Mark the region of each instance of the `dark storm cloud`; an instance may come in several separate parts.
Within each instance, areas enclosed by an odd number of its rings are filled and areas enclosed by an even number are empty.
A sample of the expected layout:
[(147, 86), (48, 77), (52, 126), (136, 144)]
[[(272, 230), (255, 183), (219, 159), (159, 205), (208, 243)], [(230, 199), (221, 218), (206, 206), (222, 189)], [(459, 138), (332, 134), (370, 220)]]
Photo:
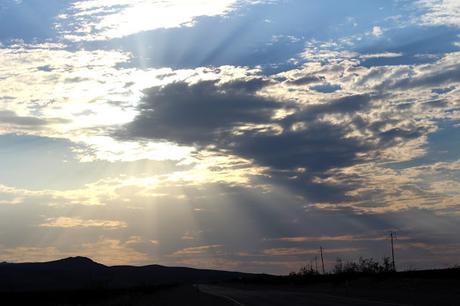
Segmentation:
[(326, 171), (332, 168), (345, 166), (353, 164), (357, 160), (356, 155), (359, 151), (364, 151), (365, 146), (357, 140), (351, 139), (345, 139), (346, 129), (339, 128), (330, 124), (325, 124), (317, 123), (304, 130), (298, 131), (289, 131), (279, 134), (263, 134), (256, 132), (248, 133), (242, 137), (238, 137), (238, 142), (231, 145), (236, 154), (255, 159), (257, 163), (271, 167), (276, 170), (293, 170), (297, 168), (305, 168), (311, 171)]
[[(320, 104), (306, 105), (263, 97), (256, 93), (269, 83), (260, 77), (252, 80), (236, 81), (222, 84), (215, 81), (203, 81), (193, 84), (179, 82), (146, 90), (145, 95), (139, 107), (140, 114), (133, 121), (118, 132), (118, 137), (127, 138), (143, 138), (170, 141), (186, 145), (192, 145), (198, 148), (231, 153), (252, 161), (257, 165), (265, 167), (267, 176), (258, 179), (285, 187), (313, 201), (322, 202), (342, 202), (351, 199), (346, 193), (360, 186), (352, 180), (346, 183), (332, 183), (326, 182), (331, 170), (356, 165), (377, 156), (383, 150), (404, 141), (415, 139), (427, 133), (427, 129), (407, 123), (403, 126), (390, 129), (383, 128), (389, 124), (396, 126), (399, 121), (386, 118), (369, 120), (358, 114), (368, 112), (372, 107), (372, 101), (383, 97), (364, 94), (348, 96)], [(275, 112), (283, 109), (291, 109), (295, 112), (281, 119), (274, 119)], [(348, 120), (335, 122), (324, 119), (327, 114)], [(372, 135), (367, 137), (349, 136), (357, 131)], [(278, 127), (271, 129), (266, 126)]]
[(325, 81), (327, 79), (323, 76), (309, 75), (292, 80), (288, 81), (289, 84), (298, 85), (306, 85), (312, 83), (316, 83)]
[(246, 124), (260, 124), (269, 123), (274, 111), (281, 107), (279, 102), (257, 96), (253, 93), (263, 85), (263, 80), (256, 79), (246, 82), (233, 82), (218, 86), (215, 81), (206, 81), (191, 85), (184, 82), (173, 83), (162, 87), (155, 87), (147, 90), (139, 109), (141, 113), (136, 120), (127, 126), (124, 132), (125, 136), (130, 136), (147, 138), (171, 140), (183, 144), (194, 144), (203, 146), (226, 140), (225, 137), (230, 137), (231, 131), (235, 127)]
[[(213, 150), (232, 153), (253, 161), (257, 165), (266, 167), (271, 182), (283, 185), (316, 201), (342, 201), (346, 199), (344, 194), (357, 186), (320, 183), (316, 182), (317, 178), (326, 178), (328, 170), (355, 165), (363, 161), (361, 155), (395, 144), (391, 140), (398, 138), (408, 139), (419, 136), (418, 131), (404, 130), (392, 130), (380, 133), (377, 126), (358, 118), (352, 121), (353, 125), (332, 123), (321, 119), (326, 115), (353, 116), (356, 112), (369, 110), (373, 98), (369, 95), (356, 95), (333, 100), (327, 103), (302, 107), (298, 104), (266, 98), (255, 93), (268, 83), (263, 78), (222, 84), (212, 81), (204, 81), (193, 84), (179, 82), (146, 90), (145, 95), (139, 107), (140, 113), (135, 120), (118, 132), (118, 136), (124, 138), (143, 138), (159, 140), (166, 140), (207, 149), (212, 146)], [(375, 129), (375, 136), (382, 139), (372, 143), (356, 137), (347, 136), (356, 128), (361, 129)], [(282, 119), (273, 119), (273, 113), (284, 108), (296, 109), (295, 113)], [(267, 129), (262, 125), (279, 126), (279, 131)], [(249, 126), (249, 128), (235, 132), (236, 128)]]
[(310, 106), (303, 111), (302, 112), (298, 112), (291, 116), (286, 119), (291, 120), (309, 120), (313, 120), (324, 114), (352, 114), (358, 111), (367, 109), (372, 98), (372, 96), (364, 94), (365, 95), (356, 95), (348, 96), (330, 101), (329, 103), (322, 104), (318, 104)]

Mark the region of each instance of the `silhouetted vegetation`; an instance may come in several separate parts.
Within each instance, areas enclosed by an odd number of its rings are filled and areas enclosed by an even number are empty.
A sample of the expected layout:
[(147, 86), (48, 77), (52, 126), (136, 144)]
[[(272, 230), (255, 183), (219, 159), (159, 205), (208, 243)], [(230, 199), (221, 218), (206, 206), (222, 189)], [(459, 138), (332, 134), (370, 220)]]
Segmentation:
[(394, 271), (389, 257), (384, 257), (381, 263), (377, 261), (372, 258), (364, 258), (360, 257), (358, 262), (349, 261), (344, 263), (341, 258), (337, 258), (336, 263), (333, 269), (333, 274), (356, 274), (360, 273), (363, 274), (375, 274), (395, 272)]
[[(389, 257), (384, 257), (381, 263), (372, 258), (366, 258), (360, 257), (357, 262), (351, 261), (344, 262), (341, 258), (337, 258), (336, 262), (330, 274), (337, 275), (356, 275), (360, 274), (371, 275), (382, 274), (394, 272), (393, 267), (391, 261)], [(291, 272), (288, 277), (295, 278), (304, 277), (308, 278), (322, 275), (314, 268), (312, 264), (304, 266), (300, 268), (298, 272)]]
[(344, 261), (340, 258), (336, 258), (336, 263), (330, 271), (323, 274), (318, 269), (313, 263), (308, 264), (302, 267), (296, 272), (292, 272), (287, 276), (285, 277), (285, 281), (296, 284), (309, 284), (335, 282), (340, 283), (363, 277), (367, 277), (386, 278), (392, 275), (396, 274), (391, 259), (388, 257), (384, 257), (381, 262), (371, 258), (365, 258), (361, 257), (356, 261)]
[(292, 272), (288, 275), (292, 277), (295, 276), (315, 276), (320, 274), (318, 272), (315, 268), (314, 270), (312, 265), (306, 265), (302, 267), (301, 267), (298, 272)]

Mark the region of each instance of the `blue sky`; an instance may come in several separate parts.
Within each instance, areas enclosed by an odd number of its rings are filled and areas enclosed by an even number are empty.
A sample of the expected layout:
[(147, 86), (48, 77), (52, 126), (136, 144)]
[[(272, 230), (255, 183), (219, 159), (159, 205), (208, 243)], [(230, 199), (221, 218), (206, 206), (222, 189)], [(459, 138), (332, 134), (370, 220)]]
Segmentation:
[(296, 270), (316, 256), (320, 246), (324, 247), (327, 267), (331, 269), (337, 256), (350, 261), (361, 256), (379, 258), (390, 255), (388, 234), (397, 232), (397, 264), (399, 268), (448, 267), (458, 263), (460, 218), (460, 156), (458, 131), (460, 127), (460, 6), (457, 0), (396, 0), (392, 1), (336, 0), (212, 0), (113, 0), (70, 0), (66, 1), (6, 0), (0, 6), (0, 261), (31, 261), (83, 255), (107, 264), (164, 264), (258, 272), (285, 273)]

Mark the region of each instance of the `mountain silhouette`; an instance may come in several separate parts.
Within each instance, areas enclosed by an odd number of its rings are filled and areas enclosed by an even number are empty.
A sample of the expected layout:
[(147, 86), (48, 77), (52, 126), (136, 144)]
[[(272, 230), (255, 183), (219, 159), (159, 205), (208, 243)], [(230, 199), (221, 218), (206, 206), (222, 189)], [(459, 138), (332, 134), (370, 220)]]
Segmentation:
[(92, 289), (98, 288), (111, 289), (126, 288), (167, 284), (183, 284), (202, 283), (242, 279), (256, 278), (256, 274), (178, 267), (168, 267), (159, 265), (137, 266), (106, 266), (85, 257), (72, 257), (54, 261), (35, 263), (0, 263), (0, 292), (41, 291), (69, 290)]
[(85, 257), (78, 256), (76, 257), (71, 257), (57, 260), (43, 263), (37, 263), (34, 265), (40, 265), (49, 267), (53, 267), (63, 269), (87, 268), (95, 268), (93, 269), (101, 268), (105, 268), (106, 266), (96, 262), (89, 258)]

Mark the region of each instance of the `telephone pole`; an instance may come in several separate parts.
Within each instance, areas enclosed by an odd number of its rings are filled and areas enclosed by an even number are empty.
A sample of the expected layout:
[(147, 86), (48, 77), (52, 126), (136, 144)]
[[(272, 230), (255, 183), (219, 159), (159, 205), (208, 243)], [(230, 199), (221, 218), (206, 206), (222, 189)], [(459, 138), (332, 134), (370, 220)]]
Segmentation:
[(394, 241), (393, 232), (390, 232), (391, 244), (392, 261), (392, 267), (394, 272), (396, 272), (395, 262), (394, 249)]
[(318, 260), (317, 262), (318, 257), (316, 256), (315, 255), (315, 260), (316, 274), (318, 274)]
[(323, 249), (324, 248), (320, 247), (320, 251), (322, 264), (322, 271), (324, 275), (325, 273), (324, 261), (323, 256)]

